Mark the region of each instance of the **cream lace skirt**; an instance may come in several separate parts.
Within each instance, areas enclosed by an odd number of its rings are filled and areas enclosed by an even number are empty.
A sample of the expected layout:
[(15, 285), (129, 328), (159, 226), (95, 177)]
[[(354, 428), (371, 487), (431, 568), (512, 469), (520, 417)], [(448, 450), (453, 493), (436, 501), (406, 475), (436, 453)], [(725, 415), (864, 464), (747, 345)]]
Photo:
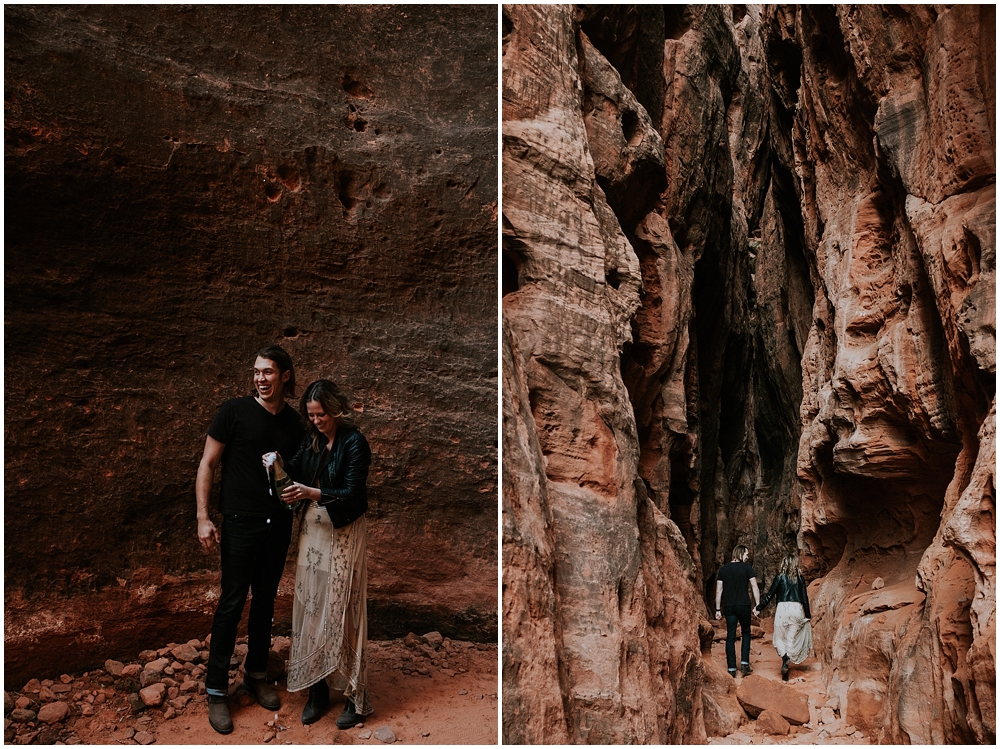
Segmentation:
[(292, 618), (292, 641), (288, 670), (287, 689), (292, 692), (302, 690), (329, 676), (332, 688), (342, 690), (354, 703), (359, 714), (368, 716), (372, 711), (367, 689), (366, 520), (363, 516), (345, 528), (335, 529), (325, 508), (312, 503), (306, 510), (301, 523)]
[(772, 642), (780, 656), (787, 655), (793, 663), (800, 663), (808, 657), (813, 647), (810, 621), (805, 618), (802, 604), (798, 602), (782, 602), (777, 604)]

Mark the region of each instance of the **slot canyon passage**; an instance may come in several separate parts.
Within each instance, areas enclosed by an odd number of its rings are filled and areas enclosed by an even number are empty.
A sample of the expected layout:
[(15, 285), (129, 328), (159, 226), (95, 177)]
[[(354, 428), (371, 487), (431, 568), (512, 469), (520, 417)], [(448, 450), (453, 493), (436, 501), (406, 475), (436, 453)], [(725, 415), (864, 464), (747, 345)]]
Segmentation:
[[(995, 9), (988, 6), (509, 6), (502, 18), (502, 298), (503, 737), (510, 743), (701, 743), (717, 737), (783, 741), (836, 739), (880, 743), (987, 743), (995, 741)], [(784, 553), (798, 551), (809, 586), (815, 654), (803, 666), (823, 694), (784, 736), (762, 734), (747, 698), (776, 692), (774, 712), (806, 697), (762, 663), (752, 676), (728, 677), (706, 603), (715, 573), (739, 542), (747, 545), (765, 591)], [(777, 659), (767, 640), (754, 651)]]
[[(375, 457), (369, 478), (368, 599), (376, 719), (399, 707), (397, 738), (413, 743), (449, 740), (401, 717), (428, 696), (470, 705), (455, 740), (497, 727), (498, 544), (497, 531), (497, 7), (277, 6), (6, 6), (5, 22), (5, 380), (4, 689), (16, 693), (31, 679), (55, 679), (57, 701), (66, 699), (58, 677), (73, 676), (66, 722), (17, 724), (17, 742), (80, 739), (115, 744), (123, 735), (87, 730), (95, 690), (124, 701), (126, 684), (99, 672), (110, 658), (130, 665), (140, 653), (208, 636), (218, 594), (219, 554), (204, 555), (196, 537), (194, 482), (208, 427), (224, 400), (252, 392), (253, 355), (263, 346), (279, 342), (294, 358), (300, 394), (313, 379), (327, 376), (350, 391)], [(234, 743), (256, 743), (271, 715), (245, 706), (235, 714)], [(295, 540), (277, 601), (275, 635), (290, 634)], [(431, 658), (395, 639), (436, 631), (462, 653)], [(336, 741), (336, 703), (309, 740)], [(290, 695), (282, 724), (298, 726), (305, 692)], [(23, 694), (32, 713), (46, 700), (37, 691)], [(200, 740), (215, 741), (201, 705)], [(486, 682), (459, 698), (463, 678)], [(79, 673), (90, 670), (90, 692), (78, 686)], [(391, 707), (386, 689), (408, 689)], [(161, 720), (165, 706), (143, 712)], [(5, 698), (5, 732), (13, 730)]]

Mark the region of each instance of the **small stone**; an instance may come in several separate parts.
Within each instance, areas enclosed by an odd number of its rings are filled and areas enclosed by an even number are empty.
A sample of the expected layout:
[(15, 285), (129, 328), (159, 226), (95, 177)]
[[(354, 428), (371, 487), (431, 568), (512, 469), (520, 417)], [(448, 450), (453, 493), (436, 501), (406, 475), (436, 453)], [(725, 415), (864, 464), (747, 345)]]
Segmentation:
[(459, 695), (466, 695), (468, 694), (468, 690), (467, 689), (463, 689), (459, 691)]
[(197, 691), (198, 682), (194, 680), (188, 680), (183, 682), (179, 689), (183, 693), (188, 693)]
[(262, 743), (269, 743), (276, 737), (276, 733), (273, 731), (267, 730), (269, 731), (265, 731), (262, 737)]
[(38, 717), (39, 721), (49, 724), (60, 722), (66, 719), (70, 712), (69, 706), (63, 702), (56, 701), (47, 704), (41, 707), (38, 712)]
[(126, 700), (131, 709), (131, 714), (135, 715), (145, 709), (145, 705), (138, 693), (134, 693), (127, 694)]
[(440, 647), (444, 639), (442, 635), (439, 632), (435, 631), (433, 632), (427, 633), (422, 636), (422, 640), (436, 650)]
[(186, 661), (194, 662), (200, 658), (199, 648), (194, 647), (189, 643), (185, 643), (174, 648), (169, 652), (175, 660), (182, 663)]
[(872, 584), (871, 589), (874, 590), (879, 590), (885, 587), (885, 581), (880, 577), (876, 577)]
[(34, 711), (24, 708), (15, 708), (10, 714), (10, 719), (15, 723), (27, 723), (36, 719), (37, 713)]
[(64, 684), (69, 684), (73, 681), (73, 677), (67, 674), (62, 674), (60, 677), (60, 681)]
[(387, 726), (380, 726), (374, 730), (374, 737), (378, 740), (384, 743), (392, 743), (396, 741), (395, 733)]
[(164, 712), (164, 720), (170, 720), (176, 717), (177, 713), (176, 709), (172, 706), (168, 706)]
[(157, 652), (154, 650), (144, 650), (139, 653), (138, 659), (144, 663), (152, 661), (157, 659)]
[(164, 703), (166, 692), (164, 685), (158, 683), (146, 687), (139, 691), (139, 695), (143, 703), (148, 707), (158, 707)]
[(33, 742), (35, 738), (39, 735), (40, 731), (33, 731), (28, 733), (23, 734), (19, 734), (16, 738), (14, 743), (20, 745), (27, 745)]
[(14, 700), (9, 693), (5, 689), (4, 694), (4, 714), (7, 714), (13, 710), (15, 706)]
[(139, 664), (128, 664), (122, 668), (120, 675), (121, 678), (129, 678), (134, 677), (141, 673), (143, 669)]
[(833, 708), (825, 705), (820, 712), (820, 722), (828, 725), (836, 722), (837, 718)]
[(136, 733), (134, 737), (135, 741), (141, 745), (148, 745), (154, 743), (155, 739), (153, 735), (145, 731), (141, 731)]
[(136, 732), (133, 727), (126, 727), (122, 732), (122, 738), (128, 740), (126, 739), (131, 739), (135, 736)]
[(430, 736), (430, 732), (428, 731), (426, 731), (421, 733), (421, 736), (425, 738)]
[(865, 736), (863, 732), (859, 730), (855, 730), (851, 735), (853, 738), (857, 739), (861, 739), (865, 738)]
[(419, 644), (421, 644), (421, 639), (414, 634), (415, 633), (409, 632), (404, 640), (404, 644), (409, 648), (416, 649)]
[(421, 666), (417, 666), (416, 671), (420, 674), (426, 676), (430, 676), (430, 671), (427, 667)]
[(49, 687), (53, 686), (54, 682), (54, 681), (50, 679), (46, 679), (41, 682), (41, 686), (45, 687)]
[(177, 698), (180, 692), (179, 687), (175, 686), (170, 686), (167, 691), (167, 699), (173, 699)]
[[(16, 701), (11, 709), (16, 708), (24, 709), (29, 708), (32, 703), (30, 699), (24, 696), (20, 696)], [(9, 710), (5, 710), (5, 712), (10, 712)]]
[(55, 684), (51, 687), (51, 691), (55, 694), (67, 694), (72, 691), (72, 685), (70, 684), (60, 683), (62, 684)]
[(81, 716), (86, 717), (92, 717), (95, 713), (94, 707), (88, 703), (84, 703), (80, 708), (80, 712)]
[(371, 738), (372, 734), (371, 730), (366, 729), (359, 731), (358, 736), (360, 739), (365, 740)]
[(62, 729), (58, 726), (51, 726), (49, 727), (42, 728), (38, 735), (37, 744), (42, 745), (53, 745), (57, 743)]
[(451, 677), (456, 677), (457, 673), (455, 670), (447, 668), (442, 668), (442, 673)]

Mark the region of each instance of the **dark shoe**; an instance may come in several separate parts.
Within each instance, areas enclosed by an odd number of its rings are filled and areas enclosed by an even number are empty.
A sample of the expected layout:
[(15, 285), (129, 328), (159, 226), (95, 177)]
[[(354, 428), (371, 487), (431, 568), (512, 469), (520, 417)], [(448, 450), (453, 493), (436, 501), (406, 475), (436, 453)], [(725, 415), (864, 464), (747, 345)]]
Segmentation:
[(309, 690), (309, 697), (303, 711), (301, 720), (304, 725), (309, 725), (319, 720), (325, 712), (329, 705), (329, 690), (325, 679), (311, 686)]
[(336, 722), (337, 727), (341, 729), (347, 729), (365, 721), (364, 716), (357, 714), (355, 705), (351, 699), (348, 699), (345, 706), (344, 710)]
[(250, 695), (262, 706), (269, 710), (275, 711), (280, 709), (280, 701), (275, 691), (267, 684), (265, 679), (256, 679), (248, 676), (244, 678), (243, 686)]
[(741, 673), (744, 675), (750, 675), (753, 671), (749, 664), (741, 664)]
[(783, 681), (788, 681), (789, 667), (789, 660), (787, 655), (782, 658), (781, 676)]
[(229, 734), (234, 730), (226, 697), (219, 697), (210, 695), (208, 698), (209, 707), (208, 712), (210, 724), (214, 730), (221, 734)]
[(736, 669), (730, 669), (729, 671), (729, 675), (735, 679), (736, 677), (737, 672)]

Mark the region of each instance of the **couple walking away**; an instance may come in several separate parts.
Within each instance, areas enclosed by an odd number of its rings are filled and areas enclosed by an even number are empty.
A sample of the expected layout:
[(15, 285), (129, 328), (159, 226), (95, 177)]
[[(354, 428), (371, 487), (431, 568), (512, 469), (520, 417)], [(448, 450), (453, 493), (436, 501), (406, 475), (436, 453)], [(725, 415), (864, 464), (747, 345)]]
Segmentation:
[[(715, 619), (726, 618), (727, 626), (726, 653), (728, 671), (734, 678), (737, 672), (735, 646), (737, 622), (741, 632), (741, 672), (745, 675), (753, 673), (750, 665), (751, 625), (751, 613), (755, 616), (775, 598), (777, 602), (772, 643), (782, 659), (782, 680), (788, 681), (789, 661), (798, 664), (807, 658), (812, 648), (811, 617), (805, 582), (799, 570), (796, 556), (791, 554), (784, 558), (779, 573), (772, 582), (767, 594), (761, 600), (755, 570), (748, 563), (750, 549), (740, 544), (734, 548), (732, 561), (722, 566), (717, 574)], [(752, 589), (755, 604), (751, 607), (748, 586)]]
[[(367, 691), (366, 520), (367, 499), (366, 482), (372, 456), (366, 439), (357, 428), (349, 401), (334, 383), (321, 379), (309, 385), (300, 401), (301, 416), (284, 399), (295, 394), (295, 375), (290, 355), (277, 345), (259, 351), (252, 371), (256, 394), (229, 400), (221, 406), (209, 429), (196, 483), (198, 538), (207, 552), (219, 543), (221, 556), (221, 592), (213, 623), (206, 683), (210, 723), (217, 732), (228, 735), (234, 729), (228, 706), (230, 660), (234, 652), (238, 626), (248, 595), (252, 590), (243, 688), (268, 711), (280, 708), (279, 696), (265, 680), (275, 600), (291, 538), (296, 505), (301, 517), (293, 610), (292, 641), (287, 680), (288, 691), (311, 690), (301, 719), (306, 725), (320, 719), (331, 702), (327, 677), (336, 679), (335, 687), (343, 690), (347, 705), (335, 724), (348, 729), (373, 711)], [(208, 508), (214, 474), (220, 463), (222, 475), (218, 509), (223, 516), (221, 533), (210, 520)], [(292, 479), (276, 483), (265, 463)]]

